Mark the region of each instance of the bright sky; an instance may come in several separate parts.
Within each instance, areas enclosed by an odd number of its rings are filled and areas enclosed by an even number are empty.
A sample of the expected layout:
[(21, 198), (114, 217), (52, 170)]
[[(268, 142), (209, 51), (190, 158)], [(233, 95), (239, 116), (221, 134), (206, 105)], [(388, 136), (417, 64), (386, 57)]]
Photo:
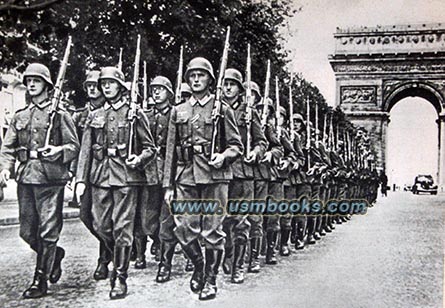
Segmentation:
[[(369, 26), (401, 24), (415, 24), (441, 22), (445, 22), (445, 0), (294, 0), (296, 8), (302, 6), (302, 11), (294, 16), (290, 22), (287, 48), (292, 51), (292, 66), (295, 71), (303, 74), (305, 78), (317, 86), (330, 105), (335, 105), (335, 77), (328, 60), (328, 55), (334, 53), (334, 40), (333, 35), (337, 27), (344, 28), (352, 26)], [(388, 131), (388, 155), (387, 160), (388, 174), (391, 183), (395, 182), (400, 185), (412, 182), (415, 175), (419, 173), (428, 173), (436, 177), (437, 163), (437, 127), (435, 121), (437, 114), (429, 103), (419, 98), (408, 98), (395, 105), (390, 115), (391, 122)]]
[(302, 6), (302, 11), (296, 14), (290, 22), (288, 48), (294, 52), (292, 57), (294, 70), (302, 73), (304, 77), (315, 84), (330, 104), (334, 104), (335, 94), (335, 78), (327, 58), (334, 50), (334, 42), (333, 35), (336, 31), (336, 27), (389, 25), (396, 24), (413, 24), (439, 22), (445, 22), (445, 0), (294, 0), (296, 8)]

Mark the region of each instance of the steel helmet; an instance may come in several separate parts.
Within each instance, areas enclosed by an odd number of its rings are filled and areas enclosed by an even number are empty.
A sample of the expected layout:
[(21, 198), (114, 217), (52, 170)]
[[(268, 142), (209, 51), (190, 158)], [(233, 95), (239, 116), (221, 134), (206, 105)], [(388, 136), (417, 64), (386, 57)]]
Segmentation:
[(185, 73), (185, 78), (188, 82), (188, 77), (189, 73), (193, 70), (203, 70), (209, 73), (213, 80), (214, 81), (215, 81), (215, 77), (212, 65), (208, 60), (202, 57), (196, 57), (189, 62)]
[[(260, 89), (257, 83), (253, 81), (251, 81), (251, 87), (252, 91), (256, 92), (258, 96), (258, 97), (262, 98), (261, 97)], [(244, 89), (248, 88), (247, 87), (247, 82), (244, 82), (243, 85)]]
[(150, 91), (152, 91), (152, 87), (157, 85), (158, 86), (162, 86), (166, 88), (171, 95), (175, 95), (174, 94), (171, 81), (166, 77), (162, 76), (156, 76), (150, 83)]
[(32, 63), (27, 66), (27, 67), (23, 75), (23, 83), (26, 87), (26, 77), (34, 76), (42, 78), (46, 83), (50, 85), (51, 88), (55, 87), (54, 86), (53, 82), (51, 81), (51, 77), (50, 72), (47, 66), (44, 65), (39, 63)]
[(298, 113), (295, 113), (293, 116), (293, 120), (295, 121), (299, 121), (304, 124), (305, 124), (305, 123), (304, 119), (302, 115)]
[(98, 84), (98, 80), (100, 75), (100, 71), (98, 70), (91, 70), (93, 71), (89, 71), (86, 76), (86, 79), (83, 83), (83, 88), (86, 92), (86, 83), (90, 83), (89, 82)]
[(183, 93), (187, 93), (191, 95), (192, 93), (192, 91), (190, 87), (187, 83), (182, 83), (181, 86), (181, 94)]
[(224, 79), (234, 80), (234, 81), (238, 82), (238, 83), (242, 90), (243, 89), (244, 89), (243, 81), (243, 77), (241, 72), (236, 69), (232, 68), (227, 68), (224, 75)]
[(279, 111), (282, 116), (283, 114), (283, 117), (286, 117), (287, 113), (286, 109), (282, 106), (279, 106)]
[(117, 81), (121, 86), (127, 90), (129, 90), (129, 88), (125, 81), (123, 72), (117, 68), (113, 66), (109, 66), (101, 69), (98, 81), (99, 82), (104, 79), (109, 79)]

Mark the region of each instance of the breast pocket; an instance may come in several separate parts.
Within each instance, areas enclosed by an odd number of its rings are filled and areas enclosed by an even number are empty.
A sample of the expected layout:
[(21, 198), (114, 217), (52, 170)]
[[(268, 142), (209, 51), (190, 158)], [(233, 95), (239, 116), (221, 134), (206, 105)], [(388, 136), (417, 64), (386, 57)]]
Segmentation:
[[(205, 127), (204, 135), (207, 140), (211, 140), (212, 139), (213, 129), (213, 120), (210, 116), (210, 118), (206, 118), (204, 121), (204, 129)], [(220, 119), (221, 122), (224, 119)]]
[(24, 146), (22, 145), (27, 145), (28, 141), (29, 133), (27, 127), (28, 129), (28, 122), (24, 121), (22, 122), (16, 122), (15, 127), (19, 144), (19, 145)]
[(179, 139), (182, 140), (188, 139), (191, 134), (190, 131), (189, 123), (189, 119), (187, 118), (177, 118), (175, 122), (178, 134)]
[(129, 134), (129, 123), (127, 122), (123, 122), (118, 124), (118, 145), (125, 144), (128, 142)]
[(104, 131), (105, 121), (94, 121), (90, 123), (90, 127), (92, 128), (94, 142), (100, 145), (103, 145), (104, 137)]

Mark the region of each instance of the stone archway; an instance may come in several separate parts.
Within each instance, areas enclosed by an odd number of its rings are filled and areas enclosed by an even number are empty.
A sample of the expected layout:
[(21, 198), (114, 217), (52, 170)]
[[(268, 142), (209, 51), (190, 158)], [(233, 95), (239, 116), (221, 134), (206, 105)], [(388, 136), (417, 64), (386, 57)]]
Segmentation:
[(436, 110), (438, 115), (439, 144), (438, 151), (439, 162), (438, 179), (440, 186), (445, 187), (445, 50), (445, 24), (436, 24), (410, 25), (402, 25), (338, 29), (334, 36), (336, 43), (335, 53), (329, 56), (330, 63), (335, 73), (337, 93), (336, 102), (355, 125), (366, 128), (372, 139), (379, 169), (386, 167), (386, 147), (387, 131), (389, 120), (389, 110), (402, 99), (411, 96), (424, 98), (432, 104)]

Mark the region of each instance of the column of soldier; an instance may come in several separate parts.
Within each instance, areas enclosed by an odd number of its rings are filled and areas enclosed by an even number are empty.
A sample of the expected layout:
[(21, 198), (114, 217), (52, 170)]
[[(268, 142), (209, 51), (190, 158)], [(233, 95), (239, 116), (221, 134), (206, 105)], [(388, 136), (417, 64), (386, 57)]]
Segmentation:
[[(139, 37), (135, 61), (133, 79), (129, 87), (120, 68), (112, 66), (89, 72), (83, 85), (89, 99), (84, 108), (77, 110), (71, 115), (60, 107), (61, 90), (70, 50), (69, 40), (56, 83), (52, 82), (48, 68), (35, 62), (27, 67), (23, 77), (30, 103), (15, 113), (1, 149), (0, 160), (1, 180), (6, 183), (18, 159), (19, 163), (15, 176), (18, 186), (18, 198), (20, 213), (20, 235), (38, 255), (33, 283), (23, 293), (24, 298), (37, 298), (47, 295), (48, 281), (55, 284), (62, 275), (61, 263), (66, 251), (57, 245), (62, 226), (62, 209), (64, 186), (75, 175), (75, 193), (81, 207), (81, 219), (100, 243), (98, 264), (93, 276), (95, 280), (111, 279), (110, 299), (124, 298), (127, 293), (127, 277), (131, 259), (136, 270), (147, 267), (145, 256), (148, 236), (153, 240), (151, 251), (159, 262), (156, 281), (162, 283), (169, 281), (176, 244), (180, 244), (187, 258), (186, 271), (191, 271), (190, 288), (203, 300), (214, 299), (217, 292), (216, 280), (221, 262), (224, 273), (231, 274), (231, 283), (244, 283), (246, 266), (249, 273), (259, 273), (261, 269), (260, 256), (265, 253), (265, 265), (277, 264), (277, 252), (284, 257), (290, 255), (289, 242), (299, 250), (313, 243), (351, 217), (347, 216), (175, 215), (170, 214), (170, 201), (187, 199), (220, 200), (223, 205), (230, 199), (298, 199), (302, 196), (324, 200), (332, 199), (365, 198), (372, 204), (377, 194), (377, 175), (363, 154), (370, 147), (365, 132), (334, 131), (332, 118), (325, 121), (323, 139), (319, 140), (318, 106), (316, 106), (315, 127), (310, 121), (311, 107), (306, 100), (306, 116), (293, 112), (292, 91), (289, 86), (289, 113), (280, 105), (277, 78), (275, 105), (269, 97), (270, 65), (269, 61), (263, 96), (258, 84), (251, 80), (249, 45), (245, 80), (239, 69), (227, 68), (230, 29), (229, 28), (217, 79), (210, 61), (201, 57), (191, 59), (182, 77), (182, 47), (175, 92), (170, 80), (162, 75), (154, 77), (140, 96), (138, 90), (140, 54)], [(143, 83), (148, 84), (145, 63)], [(139, 96), (143, 97), (142, 105), (137, 104)], [(216, 84), (216, 94), (210, 91)]]

